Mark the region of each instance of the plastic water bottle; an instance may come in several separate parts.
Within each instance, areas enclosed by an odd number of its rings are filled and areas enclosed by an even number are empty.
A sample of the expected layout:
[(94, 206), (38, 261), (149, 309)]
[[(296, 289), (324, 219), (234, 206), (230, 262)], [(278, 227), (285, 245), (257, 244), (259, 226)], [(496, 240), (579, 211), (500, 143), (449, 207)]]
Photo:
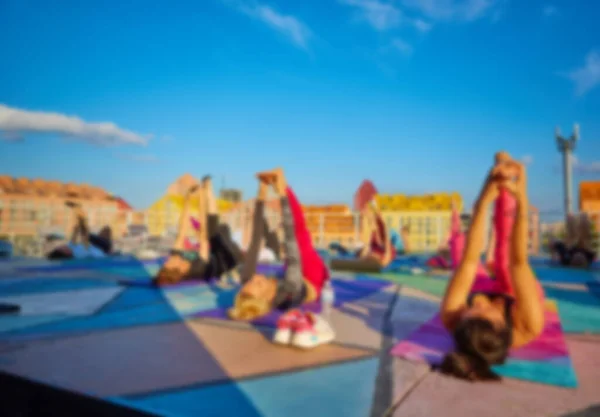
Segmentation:
[(331, 312), (335, 299), (335, 292), (330, 279), (328, 279), (325, 284), (322, 290), (321, 297), (321, 313), (324, 318), (329, 322), (331, 318)]

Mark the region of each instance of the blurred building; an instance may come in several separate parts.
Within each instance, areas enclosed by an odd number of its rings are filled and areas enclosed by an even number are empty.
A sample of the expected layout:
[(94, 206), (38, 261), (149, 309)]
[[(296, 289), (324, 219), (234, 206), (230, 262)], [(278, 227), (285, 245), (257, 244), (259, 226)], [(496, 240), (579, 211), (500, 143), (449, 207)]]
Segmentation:
[[(144, 213), (145, 221), (147, 225), (149, 234), (155, 236), (162, 236), (166, 234), (175, 234), (184, 201), (184, 197), (186, 193), (194, 184), (198, 184), (201, 181), (188, 173), (180, 177), (167, 188), (164, 195), (154, 202)], [(229, 212), (237, 203), (225, 200), (221, 198), (217, 200), (219, 212), (222, 214)], [(199, 200), (196, 198), (191, 198), (191, 211), (190, 216), (198, 217)]]
[(222, 189), (219, 194), (221, 200), (230, 202), (235, 203), (239, 203), (243, 201), (243, 194), (241, 190), (233, 189)]
[(349, 206), (340, 204), (338, 205), (307, 205), (303, 206), (303, 211), (307, 227), (313, 239), (315, 245), (321, 247), (326, 247), (333, 242), (337, 242), (349, 247), (353, 246), (358, 238), (358, 225), (356, 224), (357, 218), (352, 211)]
[(582, 181), (579, 185), (579, 211), (584, 212), (589, 214), (595, 225), (597, 231), (600, 231), (600, 181)]
[[(410, 249), (417, 252), (429, 252), (434, 251), (445, 244), (449, 235), (453, 200), (458, 211), (462, 213), (463, 205), (462, 196), (456, 192), (441, 192), (420, 195), (390, 194), (377, 194), (376, 200), (388, 227), (397, 231), (406, 226), (409, 228)], [(468, 222), (468, 218), (462, 220)]]
[(114, 227), (119, 209), (118, 201), (104, 189), (86, 184), (64, 183), (39, 179), (15, 178), (7, 176), (0, 176), (0, 235), (32, 236), (49, 232), (69, 234), (75, 221), (71, 210), (65, 206), (65, 200), (71, 200), (79, 203), (87, 213), (90, 227), (92, 231), (108, 226)]

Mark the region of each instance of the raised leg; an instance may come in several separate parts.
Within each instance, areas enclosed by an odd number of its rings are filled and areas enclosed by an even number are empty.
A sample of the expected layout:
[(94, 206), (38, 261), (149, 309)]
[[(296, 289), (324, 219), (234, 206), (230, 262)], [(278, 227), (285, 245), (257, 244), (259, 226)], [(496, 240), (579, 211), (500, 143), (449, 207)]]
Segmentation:
[(87, 249), (89, 246), (89, 229), (87, 223), (87, 217), (84, 211), (81, 206), (77, 203), (68, 200), (65, 204), (72, 209), (73, 212), (76, 217), (76, 223), (73, 229), (71, 237), (71, 244), (76, 244), (79, 240)]
[(186, 234), (188, 230), (190, 221), (189, 222), (190, 212), (191, 197), (198, 189), (198, 185), (194, 185), (187, 191), (185, 196), (182, 210), (180, 216), (178, 224), (178, 228), (175, 242), (172, 249), (179, 250), (183, 250), (185, 247), (185, 242)]
[(286, 274), (278, 295), (283, 295), (287, 292), (292, 298), (298, 296), (305, 287), (304, 283), (310, 284), (309, 290), (318, 296), (325, 282), (329, 277), (329, 273), (325, 264), (312, 244), (312, 238), (306, 224), (301, 205), (293, 191), (288, 185), (281, 169), (277, 169), (266, 174), (273, 176), (273, 184), (281, 199), (284, 240), (283, 244), (286, 255)]
[(244, 264), (241, 276), (242, 283), (248, 282), (256, 272), (256, 268), (258, 263), (258, 258), (263, 238), (264, 226), (264, 206), (268, 191), (268, 184), (263, 181), (260, 181), (252, 219), (252, 234), (248, 248), (244, 260)]

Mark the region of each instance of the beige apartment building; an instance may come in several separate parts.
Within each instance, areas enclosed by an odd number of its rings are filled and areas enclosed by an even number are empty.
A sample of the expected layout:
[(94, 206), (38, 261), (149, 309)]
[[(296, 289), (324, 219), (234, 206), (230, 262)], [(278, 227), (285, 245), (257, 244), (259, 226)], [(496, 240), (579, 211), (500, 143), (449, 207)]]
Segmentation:
[(110, 225), (117, 234), (125, 225), (126, 213), (121, 213), (119, 201), (101, 188), (85, 184), (64, 183), (39, 179), (15, 178), (7, 176), (0, 176), (0, 235), (9, 236), (32, 236), (49, 233), (61, 233), (68, 234), (72, 229), (74, 220), (71, 210), (65, 206), (65, 200), (72, 200), (80, 203), (88, 215), (90, 229), (94, 231), (106, 225)]

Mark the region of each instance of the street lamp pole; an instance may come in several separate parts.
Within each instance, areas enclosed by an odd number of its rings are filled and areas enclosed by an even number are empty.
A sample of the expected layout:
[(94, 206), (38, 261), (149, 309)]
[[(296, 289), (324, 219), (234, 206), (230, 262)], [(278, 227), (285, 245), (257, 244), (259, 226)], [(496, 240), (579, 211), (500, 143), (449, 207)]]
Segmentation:
[(576, 144), (579, 139), (579, 127), (576, 123), (574, 126), (573, 133), (570, 137), (566, 138), (562, 136), (558, 127), (555, 129), (555, 135), (559, 152), (561, 152), (563, 156), (563, 170), (564, 192), (564, 205), (565, 217), (573, 212), (572, 203), (572, 156), (576, 146)]

